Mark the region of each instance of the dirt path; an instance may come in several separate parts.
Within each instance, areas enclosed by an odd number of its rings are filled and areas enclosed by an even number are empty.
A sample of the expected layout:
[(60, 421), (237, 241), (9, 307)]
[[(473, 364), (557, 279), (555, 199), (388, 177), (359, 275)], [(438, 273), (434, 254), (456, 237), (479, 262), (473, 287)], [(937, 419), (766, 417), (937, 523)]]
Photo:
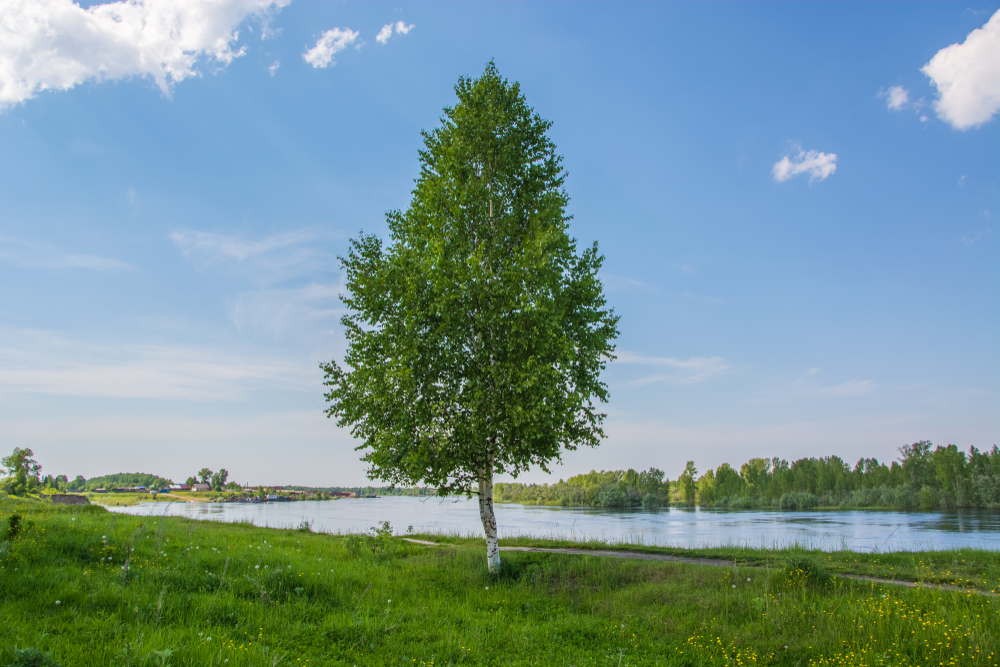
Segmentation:
[[(499, 547), (501, 551), (533, 552), (572, 555), (583, 555), (652, 561), (675, 562), (721, 567), (740, 567), (735, 561), (717, 559), (680, 557), (661, 554), (628, 551), (561, 548), (549, 548), (511, 546)], [(931, 584), (900, 580), (886, 579), (867, 576), (842, 573), (836, 573), (832, 576), (856, 580), (918, 588), (927, 588), (956, 591), (993, 597), (999, 597), (995, 593), (945, 584)], [(402, 538), (405, 541), (426, 546), (445, 546), (444, 544), (408, 538)], [(743, 565), (742, 567), (761, 569), (770, 569), (759, 565)]]

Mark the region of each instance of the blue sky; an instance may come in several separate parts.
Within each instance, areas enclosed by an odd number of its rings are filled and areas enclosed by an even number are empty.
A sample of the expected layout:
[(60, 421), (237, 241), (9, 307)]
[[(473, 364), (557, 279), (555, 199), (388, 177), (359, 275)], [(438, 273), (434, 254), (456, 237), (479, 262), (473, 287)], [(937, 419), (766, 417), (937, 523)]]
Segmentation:
[(573, 234), (584, 244), (596, 239), (606, 257), (603, 276), (610, 302), (621, 317), (618, 361), (609, 368), (608, 440), (598, 449), (568, 453), (556, 478), (600, 468), (660, 467), (673, 479), (691, 458), (700, 470), (757, 456), (895, 457), (898, 445), (919, 440), (991, 448), (1000, 434), (1000, 267), (996, 221), (1000, 208), (1000, 4), (912, 3), (332, 3), (231, 0), (208, 7), (197, 0), (77, 8), (64, 0), (5, 4), (0, 39), (0, 448), (32, 447), (46, 472), (87, 475), (140, 470), (182, 479), (205, 465), (248, 483), (359, 484), (366, 479), (350, 436), (324, 417), (319, 361), (342, 357), (339, 254), (360, 230), (385, 234), (384, 212), (408, 205), (423, 130), (435, 127), (459, 75), (476, 76), (491, 58), (545, 119), (567, 167)]

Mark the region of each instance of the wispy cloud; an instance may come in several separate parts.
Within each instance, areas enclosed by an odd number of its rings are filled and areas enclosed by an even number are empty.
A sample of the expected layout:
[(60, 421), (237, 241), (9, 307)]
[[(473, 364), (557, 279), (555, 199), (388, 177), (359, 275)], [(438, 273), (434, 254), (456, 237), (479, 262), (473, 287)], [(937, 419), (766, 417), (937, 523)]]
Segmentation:
[(726, 300), (715, 297), (700, 295), (687, 291), (685, 291), (680, 293), (681, 298), (697, 301), (700, 301), (715, 304), (720, 304), (725, 303)]
[(169, 237), (180, 251), (191, 261), (206, 268), (224, 268), (242, 275), (255, 285), (268, 285), (280, 281), (316, 273), (329, 274), (335, 263), (333, 256), (323, 248), (323, 242), (331, 233), (301, 229), (256, 239), (205, 232), (186, 231), (174, 231)]
[(280, 60), (276, 60), (271, 63), (268, 69), (270, 76), (274, 77), (281, 65)]
[(600, 277), (603, 283), (609, 291), (621, 291), (640, 290), (652, 292), (658, 291), (653, 286), (637, 279), (610, 274), (602, 273)]
[(252, 330), (264, 333), (275, 339), (298, 338), (311, 338), (329, 331), (331, 325), (335, 325), (343, 311), (339, 296), (345, 289), (344, 285), (328, 285), (312, 284), (301, 288), (265, 290), (240, 293), (232, 312), (232, 320), (240, 331)]
[(54, 332), (4, 329), (0, 331), (0, 392), (32, 393), (103, 398), (149, 398), (173, 400), (237, 400), (255, 389), (298, 391), (318, 383), (312, 364), (278, 358), (272, 353), (240, 354), (217, 349), (161, 345), (118, 345), (96, 344), (74, 340)]
[(799, 397), (832, 398), (840, 398), (860, 396), (876, 391), (880, 386), (877, 382), (869, 379), (863, 380), (851, 380), (835, 384), (826, 384), (821, 380), (821, 368), (812, 368), (799, 378), (793, 381), (788, 387), (789, 395)]
[(198, 60), (207, 56), (223, 67), (245, 54), (246, 46), (236, 48), (240, 25), (250, 17), (261, 21), (266, 37), (269, 18), (291, 0), (145, 0), (141, 2), (113, 2), (84, 8), (71, 0), (33, 0), (29, 2), (0, 2), (0, 110), (30, 99), (45, 90), (67, 90), (88, 81), (112, 81), (132, 77), (150, 77), (166, 96), (175, 84), (199, 73), (195, 66)]
[(697, 274), (698, 270), (697, 266), (691, 264), (683, 263), (675, 263), (671, 266), (676, 270), (686, 275), (693, 275)]
[(836, 170), (837, 154), (818, 152), (814, 150), (806, 151), (801, 151), (793, 157), (787, 155), (774, 165), (772, 169), (774, 180), (780, 183), (800, 174), (808, 174), (810, 183), (817, 180), (821, 181), (832, 175)]
[(1000, 10), (998, 10), (983, 27), (973, 30), (967, 37), (964, 43), (951, 45), (940, 50), (920, 71), (930, 78), (937, 89), (938, 97), (934, 105), (938, 117), (960, 130), (972, 129), (987, 122), (1000, 110)]
[(633, 380), (627, 384), (632, 387), (639, 387), (663, 381), (686, 383), (695, 383), (704, 381), (725, 373), (730, 370), (730, 365), (721, 357), (694, 357), (686, 359), (681, 359), (670, 357), (651, 357), (629, 352), (619, 352), (615, 364), (631, 364), (658, 367), (667, 367), (673, 370), (669, 373), (660, 373)]
[(834, 385), (814, 388), (811, 393), (821, 396), (837, 398), (858, 396), (870, 393), (878, 388), (878, 384), (872, 380), (853, 380)]
[(176, 231), (170, 234), (170, 238), (186, 256), (199, 259), (206, 264), (216, 264), (229, 260), (242, 261), (259, 257), (278, 249), (290, 247), (312, 239), (313, 235), (303, 230), (273, 235), (260, 240), (250, 240), (235, 236), (230, 236), (205, 232)]
[(134, 215), (138, 212), (141, 207), (141, 203), (136, 191), (132, 186), (126, 189), (125, 198), (127, 206), (130, 213)]
[(413, 23), (408, 25), (402, 21), (398, 21), (394, 24), (385, 24), (376, 36), (376, 41), (385, 45), (392, 35), (394, 30), (396, 34), (400, 34), (407, 35), (415, 26)]
[(316, 68), (325, 68), (336, 63), (334, 56), (348, 46), (355, 43), (361, 33), (345, 28), (334, 28), (324, 32), (313, 47), (302, 53), (303, 60)]
[(965, 245), (970, 246), (975, 244), (992, 234), (992, 230), (987, 229), (976, 233), (970, 233), (962, 235), (961, 242)]
[(66, 253), (46, 244), (42, 244), (0, 236), (0, 261), (24, 268), (75, 269), (83, 269), (108, 272), (127, 270), (133, 268), (128, 264), (117, 260), (94, 255), (71, 253)]

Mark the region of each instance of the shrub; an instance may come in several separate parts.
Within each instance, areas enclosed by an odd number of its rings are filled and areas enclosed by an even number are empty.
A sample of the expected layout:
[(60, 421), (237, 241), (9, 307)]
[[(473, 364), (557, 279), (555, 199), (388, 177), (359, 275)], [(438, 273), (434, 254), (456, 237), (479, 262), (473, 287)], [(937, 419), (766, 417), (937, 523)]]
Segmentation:
[(5, 667), (62, 667), (62, 665), (55, 660), (51, 654), (43, 652), (35, 648), (27, 648), (13, 651), (13, 662), (7, 664)]
[(926, 485), (922, 487), (919, 496), (919, 505), (921, 509), (930, 510), (936, 508), (938, 503), (938, 493), (931, 487)]
[(393, 530), (389, 521), (382, 521), (376, 526), (371, 527), (368, 533), (353, 533), (346, 536), (345, 545), (349, 553), (354, 556), (370, 552), (374, 558), (382, 558), (390, 556), (395, 549), (396, 544), (392, 541)]
[(642, 507), (646, 509), (655, 509), (660, 507), (661, 503), (660, 498), (656, 495), (652, 493), (647, 493), (642, 499)]
[(626, 494), (616, 485), (612, 485), (600, 492), (598, 496), (599, 503), (602, 507), (609, 508), (626, 507)]
[(779, 500), (779, 508), (787, 510), (793, 509), (797, 510), (808, 509), (819, 506), (819, 498), (813, 494), (809, 493), (792, 493), (784, 493)]
[(14, 512), (8, 519), (7, 539), (13, 540), (21, 531), (22, 527), (21, 522), (22, 516)]
[(916, 508), (919, 504), (919, 500), (918, 496), (910, 486), (906, 485), (895, 488), (889, 503), (888, 504), (893, 507), (906, 508)]
[(819, 586), (827, 584), (831, 579), (831, 575), (820, 565), (814, 560), (810, 558), (802, 556), (793, 556), (786, 559), (784, 571), (786, 575), (793, 581), (798, 581), (806, 585)]

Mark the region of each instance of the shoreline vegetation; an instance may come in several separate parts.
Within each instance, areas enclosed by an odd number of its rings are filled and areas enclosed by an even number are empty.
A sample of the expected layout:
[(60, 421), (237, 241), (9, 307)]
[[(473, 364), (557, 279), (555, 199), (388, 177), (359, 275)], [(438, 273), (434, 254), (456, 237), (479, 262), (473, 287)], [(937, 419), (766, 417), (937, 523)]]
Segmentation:
[[(593, 471), (547, 485), (497, 481), (493, 488), (493, 502), (549, 506), (657, 509), (662, 507), (702, 507), (719, 509), (842, 510), (1000, 509), (1000, 448), (981, 452), (974, 446), (966, 453), (954, 445), (936, 447), (926, 440), (899, 448), (900, 459), (887, 464), (863, 457), (852, 467), (839, 457), (804, 458), (791, 462), (778, 458), (752, 458), (737, 469), (727, 463), (699, 475), (693, 461), (671, 482), (661, 469)], [(91, 502), (107, 506), (128, 506), (144, 502), (240, 502), (338, 499), (344, 497), (435, 496), (439, 491), (431, 487), (244, 487), (228, 481), (225, 468), (216, 473), (204, 467), (198, 474), (215, 486), (206, 490), (178, 490), (171, 480), (147, 473), (121, 473), (86, 480), (80, 475), (72, 482), (65, 475), (38, 477), (39, 466), (30, 459), (31, 450), (15, 450), (26, 462), (22, 468), (38, 467), (22, 481), (17, 475), (0, 480), (0, 494), (42, 497), (56, 493), (83, 493)], [(129, 492), (114, 492), (120, 484), (129, 489)]]
[(961, 508), (1000, 509), (1000, 448), (982, 452), (973, 446), (967, 453), (953, 445), (935, 447), (929, 442), (923, 441), (899, 448), (900, 459), (887, 465), (873, 458), (861, 458), (853, 468), (837, 456), (799, 459), (791, 463), (781, 458), (753, 458), (737, 469), (726, 463), (699, 476), (692, 461), (674, 482), (666, 479), (664, 472), (652, 467), (646, 471), (593, 471), (551, 484), (497, 483), (494, 490), (494, 502), (533, 505), (618, 508), (693, 505), (709, 508), (801, 510), (808, 509), (920, 509), (927, 510)]
[[(503, 573), (493, 577), (483, 568), (482, 538), (408, 534), (404, 537), (434, 542), (434, 547), (410, 543), (384, 522), (366, 534), (329, 535), (300, 529), (277, 529), (161, 516), (145, 517), (117, 514), (95, 506), (59, 506), (33, 499), (0, 496), (0, 664), (57, 666), (206, 665), (225, 667), (296, 665), (495, 665), (660, 665), (965, 665), (988, 667), (1000, 664), (1000, 639), (995, 631), (1000, 610), (1000, 552), (970, 549), (942, 552), (857, 553), (727, 546), (695, 550), (592, 541), (583, 543), (525, 537), (501, 539), (501, 547), (627, 551), (705, 560), (710, 562), (668, 562), (527, 551), (505, 551)], [(911, 587), (845, 578), (849, 574), (919, 583)], [(941, 590), (939, 584), (957, 586), (962, 590)]]

